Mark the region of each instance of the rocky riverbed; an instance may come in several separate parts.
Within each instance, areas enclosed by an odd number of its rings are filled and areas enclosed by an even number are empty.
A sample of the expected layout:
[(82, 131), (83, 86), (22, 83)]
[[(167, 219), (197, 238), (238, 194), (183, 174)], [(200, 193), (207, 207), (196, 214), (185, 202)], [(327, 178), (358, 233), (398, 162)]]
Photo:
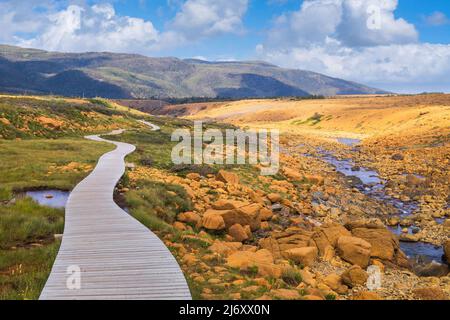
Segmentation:
[[(367, 165), (351, 172), (364, 172), (372, 182), (365, 185), (359, 177), (343, 174), (330, 162), (323, 150), (337, 151), (331, 155), (339, 160), (342, 154), (354, 153), (337, 145), (313, 141), (297, 142), (290, 138), (283, 148), (285, 152), (281, 155), (282, 167), (280, 174), (273, 177), (258, 176), (258, 170), (248, 171), (238, 168), (220, 171), (216, 174), (191, 172), (182, 177), (173, 172), (138, 166), (129, 173), (130, 185), (123, 191), (139, 193), (138, 182), (144, 179), (182, 186), (193, 203), (192, 211), (178, 213), (175, 219), (166, 221), (176, 230), (159, 234), (175, 254), (189, 280), (192, 289), (198, 298), (211, 299), (449, 299), (450, 287), (447, 266), (442, 264), (416, 263), (406, 255), (408, 250), (386, 222), (393, 218), (405, 219), (393, 201), (371, 195), (377, 190), (385, 190), (388, 183), (384, 177), (375, 175)], [(426, 255), (430, 253), (425, 242), (408, 242), (409, 246), (414, 245), (414, 254), (424, 250)], [(440, 228), (436, 233), (436, 239), (445, 239), (444, 225), (432, 220)], [(375, 287), (367, 286), (374, 270), (380, 285)]]

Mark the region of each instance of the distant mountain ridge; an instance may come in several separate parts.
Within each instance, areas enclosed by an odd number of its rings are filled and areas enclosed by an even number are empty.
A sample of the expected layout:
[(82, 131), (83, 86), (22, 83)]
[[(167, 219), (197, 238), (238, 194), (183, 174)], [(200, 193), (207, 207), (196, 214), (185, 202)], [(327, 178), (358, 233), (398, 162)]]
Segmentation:
[(182, 60), (177, 58), (155, 58), (132, 54), (122, 54), (102, 52), (72, 53), (49, 52), (35, 49), (28, 49), (11, 46), (0, 45), (0, 91), (17, 93), (54, 94), (69, 96), (101, 97), (121, 99), (148, 99), (153, 97), (170, 98), (202, 97), (245, 98), (292, 96), (356, 94), (377, 94), (386, 93), (385, 91), (365, 86), (357, 83), (330, 77), (309, 71), (286, 69), (264, 62), (257, 61), (213, 62), (191, 59)]

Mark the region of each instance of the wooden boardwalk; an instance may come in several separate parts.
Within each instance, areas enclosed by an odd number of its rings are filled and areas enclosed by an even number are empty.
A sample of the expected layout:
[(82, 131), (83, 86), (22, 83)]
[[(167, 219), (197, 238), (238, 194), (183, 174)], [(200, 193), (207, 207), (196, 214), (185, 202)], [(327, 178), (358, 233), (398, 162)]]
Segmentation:
[[(148, 229), (116, 205), (113, 200), (113, 192), (116, 184), (124, 173), (125, 168), (124, 157), (136, 149), (133, 145), (105, 140), (97, 136), (88, 136), (89, 140), (110, 142), (118, 146), (115, 150), (103, 155), (92, 173), (74, 188), (67, 203), (64, 233), (62, 243), (48, 280), (40, 296), (40, 300), (107, 300), (118, 299), (147, 300), (190, 300), (191, 296), (184, 276), (176, 260), (160, 239)], [(155, 130), (160, 128), (144, 122)], [(117, 134), (123, 132), (119, 130), (110, 134)]]

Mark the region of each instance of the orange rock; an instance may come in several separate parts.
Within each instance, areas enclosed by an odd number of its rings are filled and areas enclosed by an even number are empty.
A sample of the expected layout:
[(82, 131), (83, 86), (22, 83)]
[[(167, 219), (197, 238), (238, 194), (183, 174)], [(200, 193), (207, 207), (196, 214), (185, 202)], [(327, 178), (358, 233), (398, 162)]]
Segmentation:
[(195, 193), (190, 186), (184, 185), (183, 186), (186, 192), (191, 199), (195, 199), (196, 198), (196, 194)]
[(5, 118), (0, 118), (0, 122), (4, 124), (5, 125), (10, 125), (11, 124), (9, 120)]
[(196, 225), (197, 224), (198, 224), (201, 219), (201, 217), (197, 214), (193, 212), (185, 212), (180, 214), (179, 214), (177, 218), (179, 221)]
[(279, 259), (282, 258), (281, 250), (279, 245), (276, 239), (272, 237), (267, 237), (269, 238), (263, 238), (259, 240), (259, 246), (262, 248), (270, 251), (275, 259)]
[(197, 173), (190, 173), (186, 175), (186, 178), (192, 180), (196, 181), (200, 181), (201, 180), (201, 176)]
[(212, 230), (221, 230), (225, 229), (225, 222), (222, 216), (217, 214), (205, 214), (202, 219), (202, 226), (207, 229)]
[(36, 120), (43, 125), (50, 128), (59, 129), (64, 125), (64, 122), (58, 120), (43, 116), (39, 116), (41, 117), (37, 117)]
[(324, 183), (324, 178), (320, 176), (316, 175), (311, 175), (305, 174), (304, 177), (305, 179), (314, 184), (321, 185), (325, 184)]
[(328, 246), (335, 247), (337, 243), (338, 238), (342, 236), (350, 236), (352, 235), (346, 228), (341, 225), (337, 223), (332, 223), (330, 224), (326, 224), (321, 227), (313, 234), (310, 242), (310, 246), (316, 246), (318, 249), (321, 256), (325, 255), (325, 248)]
[(301, 298), (301, 297), (300, 293), (296, 290), (292, 289), (276, 289), (271, 291), (270, 292), (270, 293), (274, 298), (282, 300), (296, 300)]
[(216, 178), (216, 180), (229, 184), (239, 184), (239, 178), (237, 175), (237, 174), (223, 170), (220, 170), (217, 175)]
[(325, 299), (319, 296), (311, 295), (307, 295), (303, 296), (304, 301), (305, 300), (309, 300), (313, 301), (318, 300), (316, 301), (323, 300)]
[(180, 222), (177, 221), (173, 223), (173, 227), (178, 230), (183, 231), (185, 231), (187, 229), (185, 224), (184, 224)]
[(359, 293), (353, 297), (353, 300), (384, 300), (379, 296), (380, 295), (374, 292), (364, 291)]
[(271, 210), (267, 208), (262, 208), (259, 213), (261, 221), (268, 221), (272, 218), (274, 214), (273, 214), (272, 210)]
[(242, 242), (248, 239), (249, 238), (246, 232), (246, 231), (242, 225), (238, 224), (236, 224), (230, 227), (228, 233), (236, 240), (234, 241)]
[(245, 233), (247, 234), (248, 238), (251, 238), (252, 236), (252, 231), (250, 226), (249, 225), (245, 225), (247, 226), (244, 226)]
[(449, 300), (449, 295), (443, 291), (440, 287), (425, 287), (423, 288), (418, 288), (413, 290), (415, 297), (421, 300)]
[(253, 231), (259, 229), (261, 224), (259, 217), (259, 210), (260, 206), (256, 204), (257, 205), (252, 205), (246, 206), (236, 210), (218, 210), (210, 209), (205, 212), (204, 216), (217, 215), (222, 217), (225, 223), (226, 228), (230, 228), (233, 224), (239, 224), (243, 226), (249, 225)]
[(262, 222), (261, 223), (261, 229), (264, 230), (269, 230), (271, 229), (270, 224), (266, 221)]
[(270, 193), (272, 194), (268, 194), (267, 197), (272, 203), (277, 203), (281, 201), (282, 199), (281, 195), (277, 193)]
[(246, 251), (239, 251), (232, 254), (227, 259), (226, 265), (233, 268), (238, 268), (242, 270), (249, 270), (249, 268), (256, 267), (259, 275), (264, 276), (268, 276), (278, 278), (282, 275), (282, 270), (280, 266), (275, 265), (272, 254), (268, 250), (262, 249), (256, 252)]
[(303, 176), (296, 170), (292, 169), (293, 168), (284, 167), (282, 170), (283, 174), (289, 179), (293, 181), (301, 181), (303, 180)]
[(296, 248), (284, 251), (283, 255), (287, 258), (295, 262), (303, 265), (304, 266), (311, 266), (315, 261), (317, 257), (318, 253), (318, 249), (315, 247), (305, 247), (301, 248)]
[(191, 266), (197, 263), (198, 261), (196, 257), (194, 256), (196, 255), (191, 254), (187, 254), (183, 257), (183, 261), (186, 265)]
[(367, 268), (370, 259), (370, 255), (371, 245), (366, 241), (360, 238), (343, 236), (338, 239), (337, 244), (337, 251), (339, 256), (344, 260), (355, 265), (358, 265), (362, 268)]
[(211, 252), (224, 256), (228, 256), (232, 254), (241, 249), (243, 245), (242, 244), (241, 242), (226, 242), (217, 240), (208, 248)]
[(338, 275), (333, 273), (328, 275), (323, 279), (323, 280), (325, 284), (326, 285), (332, 290), (340, 294), (344, 294), (348, 291), (348, 287), (342, 283), (342, 277)]
[(218, 210), (232, 210), (240, 208), (250, 204), (247, 202), (234, 200), (224, 199), (220, 199), (212, 204), (212, 208)]
[(353, 266), (347, 270), (341, 275), (343, 283), (352, 288), (359, 285), (363, 285), (367, 283), (368, 276), (367, 272), (360, 267), (356, 265), (354, 266)]

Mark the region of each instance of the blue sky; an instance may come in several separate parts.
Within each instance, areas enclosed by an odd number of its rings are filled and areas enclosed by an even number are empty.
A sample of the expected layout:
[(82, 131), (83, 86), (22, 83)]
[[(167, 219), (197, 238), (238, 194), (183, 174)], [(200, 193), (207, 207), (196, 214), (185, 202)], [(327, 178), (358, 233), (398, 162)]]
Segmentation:
[(264, 60), (284, 67), (310, 70), (398, 92), (450, 91), (450, 3), (442, 0), (225, 0), (11, 0), (0, 0), (0, 43), (39, 48), (47, 50), (79, 52), (88, 51), (104, 51), (136, 53), (152, 56), (175, 56), (181, 58), (195, 57), (211, 60)]

